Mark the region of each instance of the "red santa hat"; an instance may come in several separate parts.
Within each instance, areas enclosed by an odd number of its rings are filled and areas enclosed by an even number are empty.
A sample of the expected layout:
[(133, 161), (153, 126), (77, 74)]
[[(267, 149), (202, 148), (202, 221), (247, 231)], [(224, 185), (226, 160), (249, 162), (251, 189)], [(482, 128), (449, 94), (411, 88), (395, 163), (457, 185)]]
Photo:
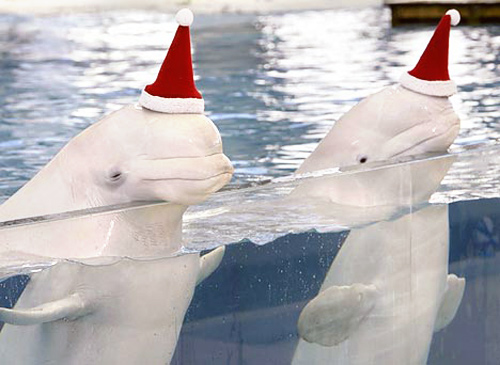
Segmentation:
[(456, 85), (449, 77), (448, 68), (449, 35), (451, 25), (457, 25), (460, 21), (460, 14), (455, 8), (447, 11), (439, 23), (428, 45), (414, 69), (408, 72), (403, 74), (400, 80), (401, 85), (410, 90), (427, 95), (446, 97), (455, 94), (457, 90)]
[(194, 82), (191, 54), (190, 29), (189, 28), (193, 21), (193, 13), (188, 9), (181, 9), (176, 16), (176, 20), (179, 25), (171, 45), (164, 61), (159, 71), (157, 78), (155, 82), (145, 87), (140, 97), (139, 102), (144, 108), (158, 112), (175, 114), (184, 113), (195, 113), (199, 114), (204, 112), (204, 101)]

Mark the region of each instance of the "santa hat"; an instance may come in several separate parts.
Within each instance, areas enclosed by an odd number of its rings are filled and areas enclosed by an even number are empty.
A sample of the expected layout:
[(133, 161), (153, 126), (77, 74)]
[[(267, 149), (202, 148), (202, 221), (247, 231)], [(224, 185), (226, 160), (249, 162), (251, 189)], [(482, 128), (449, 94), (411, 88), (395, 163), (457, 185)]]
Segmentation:
[(175, 114), (184, 113), (197, 113), (199, 114), (204, 112), (204, 101), (194, 82), (191, 53), (190, 31), (189, 27), (192, 23), (194, 17), (192, 12), (188, 9), (181, 9), (176, 16), (176, 20), (179, 25), (166, 57), (161, 67), (155, 82), (145, 87), (140, 97), (139, 102), (143, 107), (158, 112)]
[(444, 97), (453, 95), (457, 92), (456, 84), (450, 79), (448, 71), (448, 58), (449, 42), (450, 26), (459, 24), (460, 18), (460, 14), (455, 8), (447, 11), (439, 23), (428, 45), (414, 69), (402, 75), (400, 83), (406, 88), (421, 94)]

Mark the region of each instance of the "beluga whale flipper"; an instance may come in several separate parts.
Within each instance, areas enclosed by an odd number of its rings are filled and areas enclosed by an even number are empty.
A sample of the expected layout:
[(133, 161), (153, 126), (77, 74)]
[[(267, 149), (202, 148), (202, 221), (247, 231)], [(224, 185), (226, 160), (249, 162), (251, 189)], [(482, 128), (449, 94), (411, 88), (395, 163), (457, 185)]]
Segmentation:
[(223, 154), (221, 137), (214, 123), (203, 115), (204, 101), (194, 82), (191, 58), (190, 31), (193, 15), (187, 8), (177, 14), (178, 29), (155, 82), (143, 90), (138, 104), (124, 107), (91, 126), (73, 139), (29, 182), (0, 207), (0, 221), (10, 220), (139, 201), (169, 201), (143, 208), (49, 223), (42, 235), (35, 232), (44, 224), (24, 226), (22, 230), (10, 229), (0, 231), (0, 255), (5, 258), (20, 253), (33, 257), (47, 257), (60, 259), (59, 263), (31, 274), (29, 282), (13, 308), (0, 308), (0, 321), (5, 323), (0, 333), (0, 364), (168, 364), (174, 352), (183, 319), (196, 285), (216, 270), (224, 254), (223, 246), (200, 258), (199, 253), (180, 254), (182, 246), (182, 218), (187, 206), (204, 200), (230, 180), (233, 172), (229, 159)]
[(323, 346), (332, 346), (337, 345), (348, 338), (358, 328), (359, 324), (372, 310), (375, 304), (377, 287), (374, 285), (365, 285), (357, 283), (349, 286), (331, 286), (311, 301), (301, 313), (298, 323), (298, 331), (302, 338), (311, 343), (317, 343)]
[[(404, 364), (419, 365), (426, 364), (433, 332), (439, 330), (451, 322), (460, 304), (466, 281), (448, 273), (449, 229), (447, 205), (432, 205), (414, 210), (415, 205), (426, 203), (438, 186), (453, 162), (453, 158), (437, 158), (346, 174), (308, 179), (292, 192), (292, 199), (318, 199), (362, 209), (378, 209), (410, 207), (410, 213), (351, 231), (333, 262), (318, 295), (303, 308), (298, 321), (298, 331), (301, 338), (294, 354), (292, 364)], [(458, 134), (460, 121), (448, 99), (457, 90), (448, 73), (448, 47), (450, 26), (458, 24), (461, 15), (455, 10), (450, 10), (443, 16), (416, 67), (402, 76), (399, 84), (387, 88), (363, 100), (339, 120), (297, 172), (304, 173), (335, 167), (345, 168), (370, 162), (393, 160), (426, 153), (445, 153)]]

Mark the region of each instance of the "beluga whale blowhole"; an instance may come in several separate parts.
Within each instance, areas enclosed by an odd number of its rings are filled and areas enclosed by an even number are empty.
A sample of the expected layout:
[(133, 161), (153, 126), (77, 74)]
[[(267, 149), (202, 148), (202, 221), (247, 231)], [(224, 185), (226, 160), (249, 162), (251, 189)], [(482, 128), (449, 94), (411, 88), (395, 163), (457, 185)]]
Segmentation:
[(139, 201), (166, 201), (170, 203), (139, 210), (100, 215), (91, 219), (77, 219), (55, 222), (41, 235), (35, 235), (29, 226), (19, 230), (5, 229), (0, 232), (0, 255), (5, 258), (15, 253), (61, 259), (60, 263), (30, 275), (30, 280), (13, 309), (0, 307), (0, 321), (5, 323), (0, 333), (0, 362), (7, 364), (169, 364), (184, 317), (196, 286), (217, 268), (224, 254), (224, 248), (219, 248), (202, 257), (197, 253), (178, 255), (182, 245), (182, 216), (188, 205), (199, 203), (221, 188), (232, 178), (233, 167), (223, 152), (221, 137), (214, 123), (204, 115), (204, 101), (194, 82), (191, 57), (190, 26), (193, 20), (191, 10), (183, 9), (176, 16), (179, 26), (155, 82), (145, 87), (137, 104), (126, 106), (89, 127), (73, 139), (30, 181), (0, 207), (0, 220), (4, 221)]
[[(412, 206), (409, 214), (352, 230), (342, 245), (328, 272), (318, 295), (307, 304), (300, 314), (297, 325), (300, 338), (292, 364), (401, 364), (426, 365), (433, 332), (444, 328), (455, 316), (465, 289), (465, 280), (448, 274), (449, 228), (447, 206), (431, 205), (418, 210), (412, 207), (426, 202), (439, 185), (453, 161), (441, 158), (416, 161), (380, 168), (307, 180), (296, 188), (291, 197), (299, 199), (319, 199), (346, 206), (362, 209), (382, 210), (388, 207)], [(391, 161), (427, 153), (445, 154), (459, 132), (459, 120), (448, 98), (456, 92), (456, 85), (448, 75), (448, 54), (450, 26), (459, 24), (460, 14), (455, 10), (449, 10), (442, 18), (415, 68), (402, 76), (400, 82), (364, 99), (339, 120), (296, 173), (307, 173), (338, 167), (344, 169), (380, 161)]]

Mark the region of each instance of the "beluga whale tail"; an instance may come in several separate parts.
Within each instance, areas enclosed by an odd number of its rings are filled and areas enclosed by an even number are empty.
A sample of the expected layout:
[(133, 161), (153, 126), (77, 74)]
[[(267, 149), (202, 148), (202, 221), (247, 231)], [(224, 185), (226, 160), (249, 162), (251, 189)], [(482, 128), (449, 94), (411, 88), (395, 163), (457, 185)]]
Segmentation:
[[(395, 219), (384, 221), (351, 231), (329, 270), (318, 295), (305, 306), (298, 319), (298, 331), (301, 338), (294, 354), (292, 364), (334, 364), (338, 365), (401, 364), (421, 365), (426, 364), (433, 332), (441, 329), (451, 322), (460, 304), (465, 288), (465, 280), (448, 274), (449, 231), (447, 206), (432, 205)], [(442, 18), (415, 68), (403, 74), (400, 82), (364, 99), (339, 120), (297, 171), (297, 173), (308, 173), (336, 167), (342, 169), (379, 161), (396, 161), (402, 158), (428, 153), (445, 153), (459, 132), (459, 120), (448, 98), (456, 92), (456, 85), (448, 75), (448, 44), (451, 25), (457, 25), (461, 17), (457, 10), (449, 10)], [(430, 159), (410, 163), (306, 180), (292, 192), (292, 199), (318, 199), (361, 209), (383, 209), (387, 207), (415, 206), (426, 202), (439, 185), (452, 163), (452, 159)]]
[(178, 255), (182, 245), (182, 218), (187, 206), (203, 201), (229, 181), (233, 172), (232, 165), (223, 152), (221, 137), (214, 123), (204, 115), (204, 101), (194, 82), (191, 56), (190, 31), (193, 15), (189, 9), (182, 9), (176, 16), (179, 26), (155, 82), (145, 87), (137, 104), (126, 106), (91, 126), (73, 139), (29, 182), (0, 207), (0, 220), (9, 220), (139, 201), (165, 201), (171, 203), (93, 217), (56, 222), (40, 237), (33, 238), (29, 230), (4, 230), (0, 236), (0, 254), (7, 255), (11, 252), (23, 252), (27, 254), (68, 260), (32, 274), (29, 282), (13, 308), (0, 308), (0, 321), (6, 323), (0, 333), (0, 364), (162, 364), (169, 363), (173, 354), (184, 316), (196, 286), (216, 270), (224, 254), (223, 246), (202, 257), (197, 253)]

